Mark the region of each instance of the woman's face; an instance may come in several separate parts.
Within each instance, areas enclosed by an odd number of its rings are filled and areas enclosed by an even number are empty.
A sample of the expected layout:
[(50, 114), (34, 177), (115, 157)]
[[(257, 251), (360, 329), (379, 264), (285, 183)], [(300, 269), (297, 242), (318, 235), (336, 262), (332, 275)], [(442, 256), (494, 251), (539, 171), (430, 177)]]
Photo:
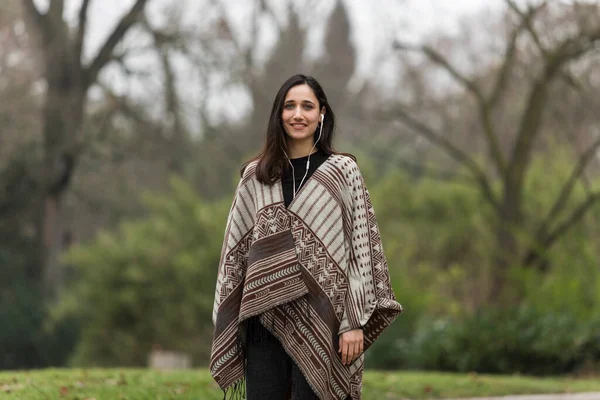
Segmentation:
[(286, 95), (284, 102), (282, 114), (282, 120), (286, 133), (291, 140), (302, 141), (313, 137), (319, 123), (320, 117), (319, 103), (311, 87), (305, 84), (292, 87)]

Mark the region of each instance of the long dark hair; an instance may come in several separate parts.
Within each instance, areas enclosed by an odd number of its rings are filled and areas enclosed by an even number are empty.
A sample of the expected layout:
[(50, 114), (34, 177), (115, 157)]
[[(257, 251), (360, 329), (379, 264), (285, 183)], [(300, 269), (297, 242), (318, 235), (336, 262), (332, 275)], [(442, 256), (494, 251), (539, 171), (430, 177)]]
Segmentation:
[(280, 88), (275, 98), (269, 120), (264, 147), (259, 155), (245, 163), (240, 170), (242, 175), (247, 165), (251, 162), (258, 159), (256, 174), (258, 181), (264, 184), (272, 185), (279, 179), (289, 166), (283, 149), (288, 150), (285, 132), (282, 119), (282, 114), (285, 97), (291, 88), (298, 85), (307, 84), (313, 91), (319, 103), (318, 110), (326, 109), (322, 135), (316, 146), (326, 154), (345, 154), (356, 160), (352, 155), (335, 151), (332, 147), (332, 142), (335, 125), (335, 115), (321, 86), (314, 77), (298, 74), (289, 78)]

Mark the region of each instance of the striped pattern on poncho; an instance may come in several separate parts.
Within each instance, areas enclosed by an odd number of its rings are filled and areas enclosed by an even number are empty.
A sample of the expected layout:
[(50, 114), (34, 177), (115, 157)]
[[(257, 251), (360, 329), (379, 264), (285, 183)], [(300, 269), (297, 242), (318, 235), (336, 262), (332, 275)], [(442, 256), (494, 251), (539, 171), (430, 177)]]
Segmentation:
[(362, 327), (364, 334), (364, 351), (368, 348), (402, 311), (391, 286), (389, 273), (371, 200), (357, 164), (348, 156), (333, 154), (325, 161), (302, 187), (287, 209), (284, 205), (283, 194), (280, 180), (270, 186), (259, 183), (255, 176), (256, 162), (249, 164), (241, 179), (228, 217), (218, 273), (213, 314), (214, 334), (210, 365), (211, 374), (224, 391), (242, 386), (244, 378), (245, 355), (240, 333), (244, 321), (257, 314), (261, 322), (281, 343), (320, 399), (361, 399), (364, 352), (350, 366), (343, 365), (338, 350), (338, 334)]

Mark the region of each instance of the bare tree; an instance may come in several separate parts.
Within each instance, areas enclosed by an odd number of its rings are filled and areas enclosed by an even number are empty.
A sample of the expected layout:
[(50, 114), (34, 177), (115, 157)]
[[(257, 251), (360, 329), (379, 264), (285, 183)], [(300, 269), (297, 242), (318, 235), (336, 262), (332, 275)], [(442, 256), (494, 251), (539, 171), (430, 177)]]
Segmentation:
[(38, 268), (33, 274), (32, 279), (41, 281), (47, 294), (52, 294), (63, 282), (63, 273), (57, 258), (63, 236), (61, 209), (63, 198), (70, 184), (84, 140), (82, 125), (85, 113), (87, 92), (96, 81), (101, 70), (112, 60), (117, 45), (136, 22), (149, 0), (137, 0), (115, 27), (90, 63), (86, 64), (82, 61), (88, 18), (88, 10), (92, 0), (82, 0), (76, 28), (71, 28), (63, 18), (65, 0), (50, 0), (47, 12), (43, 13), (37, 8), (33, 0), (22, 0), (22, 5), (28, 18), (27, 29), (36, 40), (40, 50), (46, 89), (43, 108), (43, 169), (40, 175), (43, 205), (40, 215), (39, 229), (40, 247)]
[[(569, 209), (569, 200), (577, 183), (600, 147), (600, 139), (593, 140), (579, 156), (571, 174), (544, 220), (529, 233), (533, 237), (532, 244), (524, 245), (517, 240), (517, 233), (529, 231), (524, 218), (523, 202), (525, 178), (529, 169), (536, 142), (543, 128), (544, 115), (553, 85), (560, 80), (574, 81), (566, 67), (595, 51), (600, 41), (600, 19), (584, 17), (599, 15), (600, 5), (575, 3), (571, 12), (571, 18), (578, 22), (576, 29), (566, 30), (560, 35), (542, 37), (535, 22), (538, 17), (551, 5), (546, 1), (534, 6), (530, 5), (524, 10), (511, 0), (506, 0), (507, 5), (517, 18), (517, 22), (509, 35), (502, 61), (494, 76), (485, 75), (485, 80), (465, 74), (438, 50), (426, 45), (418, 46), (396, 43), (398, 49), (417, 51), (447, 73), (452, 79), (469, 93), (475, 102), (480, 131), (486, 145), (487, 161), (494, 167), (491, 174), (466, 151), (455, 145), (451, 139), (413, 114), (405, 107), (394, 109), (393, 114), (407, 126), (431, 143), (441, 149), (471, 173), (483, 195), (496, 214), (497, 220), (496, 230), (497, 249), (494, 259), (494, 280), (489, 299), (495, 299), (503, 292), (508, 266), (517, 264), (545, 270), (544, 254), (562, 235), (583, 218), (600, 197), (600, 192), (589, 192), (585, 200), (574, 207), (566, 217), (562, 217)], [(502, 102), (511, 83), (511, 75), (521, 55), (524, 38), (528, 38), (539, 55), (539, 69), (534, 69), (527, 84), (524, 108), (519, 110), (518, 122), (513, 133), (513, 142), (508, 151), (504, 150), (499, 140), (508, 133), (499, 131), (495, 122), (502, 110)], [(499, 192), (493, 189), (492, 180), (495, 176), (500, 178), (501, 187)], [(492, 83), (488, 89), (485, 84), (491, 79)]]
[[(296, 73), (315, 75), (325, 87), (326, 91), (336, 110), (348, 99), (346, 88), (355, 66), (355, 52), (349, 39), (350, 28), (346, 9), (341, 1), (336, 1), (335, 7), (328, 19), (325, 43), (329, 57), (312, 65), (305, 59), (306, 47), (306, 30), (300, 18), (309, 15), (308, 27), (323, 15), (314, 13), (309, 5), (302, 5), (307, 13), (289, 11), (286, 24), (266, 2), (257, 0), (250, 2), (253, 6), (253, 14), (246, 28), (247, 36), (240, 38), (234, 34), (235, 30), (225, 11), (226, 3), (222, 0), (213, 0), (214, 9), (220, 17), (215, 20), (210, 38), (211, 54), (226, 54), (221, 68), (229, 74), (227, 82), (244, 86), (249, 94), (252, 106), (251, 114), (245, 118), (242, 126), (225, 123), (216, 127), (205, 127), (207, 134), (200, 145), (203, 152), (211, 154), (199, 161), (203, 170), (202, 181), (198, 185), (206, 195), (222, 195), (222, 181), (229, 181), (233, 169), (238, 170), (243, 159), (248, 159), (259, 151), (266, 131), (269, 115), (276, 92), (285, 80)], [(273, 21), (272, 27), (277, 30), (278, 40), (265, 61), (257, 57), (260, 32), (264, 20)]]
[(356, 52), (350, 40), (351, 31), (347, 10), (341, 1), (338, 1), (327, 24), (327, 32), (325, 38), (325, 53), (322, 59), (318, 60), (311, 72), (321, 83), (328, 95), (328, 99), (335, 109), (340, 111), (343, 106), (352, 99), (348, 95), (347, 87), (349, 82), (355, 71), (356, 57)]

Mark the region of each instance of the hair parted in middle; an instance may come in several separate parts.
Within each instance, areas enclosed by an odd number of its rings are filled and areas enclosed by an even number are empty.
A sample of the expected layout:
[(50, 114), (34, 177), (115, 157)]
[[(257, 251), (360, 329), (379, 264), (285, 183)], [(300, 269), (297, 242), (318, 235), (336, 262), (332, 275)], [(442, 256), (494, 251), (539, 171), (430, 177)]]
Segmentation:
[(242, 175), (247, 165), (254, 160), (259, 160), (256, 169), (257, 180), (261, 183), (271, 185), (275, 183), (289, 167), (287, 158), (283, 150), (288, 151), (287, 138), (282, 119), (282, 113), (286, 95), (291, 88), (299, 85), (306, 84), (311, 88), (319, 103), (318, 108), (326, 110), (324, 122), (318, 122), (324, 124), (321, 139), (316, 143), (316, 148), (328, 155), (333, 154), (344, 154), (356, 160), (351, 154), (337, 152), (332, 147), (332, 142), (335, 126), (335, 115), (320, 84), (311, 75), (295, 74), (283, 83), (276, 95), (273, 104), (268, 124), (265, 143), (263, 148), (259, 155), (245, 163), (240, 170)]

